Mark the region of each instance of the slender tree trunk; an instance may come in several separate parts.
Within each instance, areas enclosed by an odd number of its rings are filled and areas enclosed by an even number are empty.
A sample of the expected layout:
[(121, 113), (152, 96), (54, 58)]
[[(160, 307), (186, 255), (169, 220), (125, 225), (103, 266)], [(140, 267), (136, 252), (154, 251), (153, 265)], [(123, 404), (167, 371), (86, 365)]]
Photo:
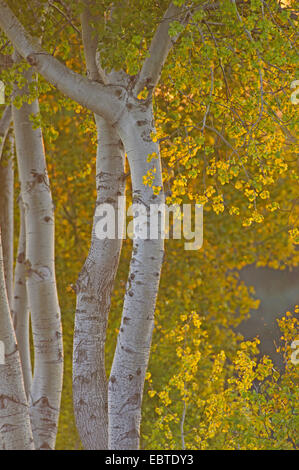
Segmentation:
[[(111, 295), (118, 266), (123, 237), (116, 234), (115, 239), (98, 239), (96, 235), (96, 227), (99, 217), (95, 211), (90, 251), (79, 277), (77, 284), (77, 304), (74, 340), (73, 381), (74, 406), (77, 425), (83, 445), (87, 449), (108, 449), (108, 402), (107, 381), (105, 365), (105, 348), (107, 324), (111, 301)], [(97, 172), (96, 178), (97, 188), (97, 199), (96, 208), (102, 204), (108, 203), (114, 207), (116, 213), (121, 213), (120, 227), (116, 226), (116, 232), (123, 230), (124, 200), (119, 198), (124, 196), (125, 190), (124, 165), (124, 151), (122, 143), (116, 131), (103, 119), (96, 115), (98, 133)]]
[(26, 279), (25, 275), (26, 271), (25, 261), (26, 251), (26, 238), (25, 219), (23, 202), (21, 196), (19, 197), (20, 219), (20, 228), (18, 248), (15, 271), (13, 305), (12, 314), (22, 366), (26, 394), (28, 399), (32, 382), (32, 372), (30, 352), (29, 327), (29, 313), (26, 288)]
[[(150, 239), (149, 232), (145, 239), (137, 239), (137, 226), (134, 227), (135, 236), (121, 324), (109, 382), (109, 449), (138, 449), (139, 445), (142, 400), (145, 376), (149, 358), (154, 320), (154, 314), (164, 250), (164, 245), (160, 230), (157, 239)], [(164, 196), (162, 184), (161, 164), (159, 156), (159, 145), (152, 141), (151, 134), (154, 130), (153, 114), (151, 104), (145, 103), (131, 97), (128, 101), (127, 107), (131, 110), (123, 117), (118, 126), (121, 137), (127, 153), (130, 166), (133, 191), (133, 202), (142, 206), (148, 211), (151, 205), (155, 207), (164, 202)], [(144, 185), (143, 178), (150, 170), (154, 176), (153, 185), (161, 188), (160, 193), (155, 195), (152, 188)], [(149, 161), (148, 156), (154, 153), (156, 157)], [(148, 219), (144, 222), (149, 229)]]
[(12, 117), (11, 107), (10, 105), (5, 108), (0, 121), (0, 161), (2, 156), (4, 146), (6, 139), (11, 123)]
[(13, 221), (14, 191), (14, 175), (13, 162), (14, 140), (12, 135), (8, 135), (6, 139), (6, 144), (3, 149), (3, 154), (0, 164), (0, 225), (2, 229), (2, 239), (4, 262), (4, 266), (8, 300), (11, 309), (12, 304), (13, 288), (13, 235), (14, 225)]
[(0, 423), (1, 445), (3, 449), (10, 450), (34, 450), (33, 436), (31, 430), (28, 404), (25, 392), (20, 359), (9, 307), (5, 281), (4, 272), (4, 264), (2, 251), (1, 234), (0, 229), (0, 339), (5, 349), (5, 364), (0, 364)]
[[(39, 114), (38, 100), (30, 104), (24, 103), (20, 110), (13, 107), (13, 118), (15, 131), (18, 165), (21, 184), (21, 193), (25, 210), (26, 240), (26, 268), (28, 303), (31, 314), (34, 349), (34, 372), (32, 385), (30, 393), (30, 414), (35, 445), (37, 449), (54, 449), (59, 415), (63, 372), (63, 352), (60, 310), (57, 295), (54, 259), (54, 213), (46, 166), (43, 141), (41, 129), (33, 130), (30, 116)], [(29, 83), (33, 80), (31, 71), (25, 71), (25, 76)]]

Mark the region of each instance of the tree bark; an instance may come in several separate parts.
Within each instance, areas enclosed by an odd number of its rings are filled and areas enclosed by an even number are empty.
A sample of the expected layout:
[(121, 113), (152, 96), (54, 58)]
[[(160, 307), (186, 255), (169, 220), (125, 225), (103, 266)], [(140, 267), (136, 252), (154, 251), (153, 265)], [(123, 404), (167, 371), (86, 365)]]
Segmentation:
[(33, 436), (31, 430), (28, 404), (25, 392), (20, 360), (18, 349), (9, 307), (4, 274), (4, 264), (2, 251), (1, 234), (0, 229), (0, 338), (5, 348), (5, 364), (0, 364), (0, 423), (1, 445), (4, 450), (34, 450)]
[[(108, 400), (109, 404), (109, 449), (138, 449), (140, 434), (141, 408), (145, 376), (149, 358), (154, 320), (154, 315), (164, 251), (164, 242), (159, 229), (158, 239), (151, 239), (149, 232), (145, 239), (138, 238), (137, 225), (135, 223), (133, 250), (124, 303), (121, 325), (118, 336), (117, 344), (109, 382)], [(127, 153), (130, 166), (133, 192), (133, 203), (143, 206), (148, 212), (151, 205), (156, 206), (164, 202), (161, 165), (159, 154), (159, 144), (152, 141), (151, 133), (155, 131), (153, 118), (152, 103), (140, 101), (133, 97), (128, 100), (128, 113), (119, 123), (119, 131)], [(160, 193), (155, 195), (152, 188), (143, 184), (143, 176), (152, 171), (154, 175), (153, 185), (161, 188)], [(148, 156), (155, 153), (157, 157), (148, 162)], [(149, 228), (149, 219), (145, 221), (146, 227), (139, 227), (139, 229)]]
[(8, 135), (6, 139), (6, 144), (3, 148), (3, 155), (0, 162), (0, 224), (2, 231), (2, 240), (4, 263), (4, 267), (8, 300), (11, 309), (12, 306), (13, 286), (13, 245), (14, 241), (13, 238), (14, 222), (13, 218), (14, 194), (14, 174), (13, 161), (14, 141), (12, 135)]
[(168, 33), (170, 25), (174, 20), (179, 21), (183, 24), (187, 23), (190, 14), (184, 12), (184, 6), (178, 7), (171, 2), (164, 15), (162, 20), (158, 26), (150, 46), (147, 57), (145, 60), (141, 70), (134, 90), (137, 96), (145, 87), (149, 90), (153, 90), (159, 80), (163, 66), (174, 43), (176, 42), (180, 35), (179, 33), (174, 37), (170, 37)]
[(26, 238), (25, 219), (23, 202), (21, 196), (19, 197), (20, 219), (20, 227), (18, 247), (15, 270), (12, 316), (20, 355), (24, 381), (25, 391), (28, 399), (31, 388), (32, 382), (32, 372), (30, 352), (29, 325), (29, 313), (26, 286), (26, 267), (25, 263), (26, 257)]
[[(122, 242), (122, 236), (118, 236), (114, 239), (98, 239), (96, 235), (96, 227), (99, 217), (95, 212), (90, 250), (84, 266), (79, 276), (77, 284), (77, 302), (74, 341), (73, 384), (74, 404), (77, 425), (83, 445), (87, 449), (108, 449), (108, 402), (107, 379), (105, 365), (105, 349), (107, 324), (111, 301), (111, 295), (118, 266)], [(125, 189), (124, 166), (124, 151), (122, 143), (116, 131), (100, 117), (96, 116), (96, 120), (98, 132), (98, 143), (96, 179), (98, 192), (96, 208), (102, 204), (109, 203), (114, 207), (116, 214), (121, 213), (120, 227), (116, 226), (116, 232), (123, 230), (123, 217), (124, 213), (123, 200)]]
[(6, 139), (11, 123), (12, 117), (11, 106), (7, 106), (4, 111), (1, 118), (0, 123), (0, 160), (1, 162), (2, 152), (3, 154), (3, 149)]
[[(77, 427), (83, 444), (86, 449), (108, 449), (108, 396), (107, 379), (105, 365), (105, 354), (106, 332), (113, 286), (118, 266), (122, 243), (122, 236), (125, 206), (123, 197), (125, 193), (124, 162), (125, 158), (123, 145), (116, 130), (104, 119), (95, 114), (98, 140), (96, 178), (97, 190), (97, 198), (92, 235), (91, 247), (77, 284), (77, 303), (74, 344), (73, 387), (74, 405)], [(92, 17), (90, 11), (90, 0), (86, 0), (84, 9), (81, 16), (82, 36), (88, 78), (107, 84), (108, 80), (99, 63), (96, 63), (96, 54), (98, 41), (97, 34), (92, 25)], [(117, 234), (115, 239), (97, 239), (96, 228), (99, 217), (97, 210), (100, 206), (107, 203), (111, 204), (121, 219), (115, 221)]]
[[(63, 372), (63, 355), (62, 334), (60, 312), (57, 295), (54, 259), (54, 213), (46, 166), (43, 141), (41, 129), (33, 130), (30, 118), (31, 114), (37, 115), (39, 111), (38, 101), (36, 100), (31, 104), (24, 103), (20, 110), (13, 107), (13, 117), (16, 141), (17, 155), (22, 198), (25, 210), (26, 240), (26, 268), (28, 303), (31, 314), (34, 349), (34, 372), (32, 385), (30, 393), (30, 414), (35, 445), (36, 449), (54, 449), (59, 415)], [(32, 71), (23, 72), (29, 84), (32, 80)]]

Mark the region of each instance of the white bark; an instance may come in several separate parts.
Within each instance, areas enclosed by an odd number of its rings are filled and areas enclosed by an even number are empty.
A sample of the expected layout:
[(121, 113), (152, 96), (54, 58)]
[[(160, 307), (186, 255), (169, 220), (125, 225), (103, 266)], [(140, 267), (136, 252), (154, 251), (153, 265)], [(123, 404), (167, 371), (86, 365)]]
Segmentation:
[(158, 27), (153, 38), (148, 52), (148, 56), (145, 60), (138, 78), (135, 88), (136, 96), (146, 87), (149, 90), (153, 90), (159, 80), (163, 66), (172, 47), (179, 37), (179, 34), (174, 37), (169, 37), (169, 27), (173, 21), (179, 21), (183, 24), (187, 23), (189, 17), (188, 13), (184, 13), (184, 8), (176, 6), (171, 2), (163, 17), (163, 18)]
[[(109, 382), (108, 400), (109, 404), (109, 449), (137, 449), (139, 446), (141, 410), (144, 382), (150, 352), (152, 333), (154, 325), (154, 314), (164, 250), (164, 243), (160, 232), (157, 240), (145, 239), (135, 239), (126, 291), (121, 325)], [(152, 189), (143, 184), (143, 177), (150, 170), (155, 170), (155, 178), (153, 184), (162, 188), (161, 163), (159, 158), (155, 158), (148, 162), (147, 157), (154, 152), (159, 155), (159, 145), (153, 142), (150, 135), (154, 130), (152, 108), (151, 104), (141, 102), (132, 97), (129, 101), (129, 111), (121, 122), (119, 127), (121, 136), (125, 146), (130, 166), (133, 191), (133, 202), (144, 205), (148, 210), (151, 204), (156, 205), (164, 202), (163, 188), (158, 195), (154, 195)]]
[(4, 144), (11, 124), (12, 116), (11, 110), (11, 106), (7, 106), (4, 111), (1, 118), (0, 123), (0, 162), (2, 156)]
[(3, 449), (10, 450), (34, 450), (33, 439), (31, 429), (28, 405), (24, 387), (20, 359), (9, 307), (5, 283), (3, 255), (2, 254), (1, 231), (0, 229), (0, 339), (3, 343), (5, 348), (5, 364), (0, 364), (0, 423), (1, 445)]
[(96, 20), (92, 16), (90, 10), (90, 6), (93, 0), (85, 0), (84, 2), (85, 6), (81, 15), (82, 35), (82, 40), (83, 44), (88, 78), (93, 81), (97, 81), (104, 84), (107, 84), (107, 78), (105, 73), (100, 63), (100, 58), (98, 54), (98, 62), (96, 59), (97, 55), (98, 37), (97, 33), (94, 29), (91, 22)]
[[(54, 259), (54, 213), (46, 166), (43, 141), (41, 129), (33, 130), (30, 115), (39, 113), (38, 101), (36, 100), (31, 104), (24, 103), (20, 110), (13, 107), (13, 114), (21, 192), (25, 210), (26, 240), (26, 269), (28, 302), (31, 315), (34, 349), (34, 372), (32, 385), (30, 393), (30, 413), (33, 433), (36, 449), (54, 449), (58, 422), (62, 384), (63, 364), (63, 354), (61, 320), (56, 287)], [(28, 81), (32, 80), (31, 71), (25, 71), (25, 75)]]
[[(83, 445), (87, 449), (107, 449), (108, 443), (108, 403), (107, 381), (105, 365), (105, 353), (106, 331), (112, 291), (119, 260), (122, 242), (122, 238), (99, 240), (95, 233), (95, 228), (99, 218), (95, 214), (94, 219), (90, 251), (77, 283), (77, 303), (74, 342), (73, 385), (74, 405), (77, 425)], [(125, 184), (124, 171), (124, 149), (119, 137), (113, 128), (102, 119), (97, 117), (98, 136), (97, 175), (97, 188), (98, 194), (97, 205), (108, 203), (114, 207), (116, 212), (120, 209), (123, 215), (124, 208), (119, 207), (119, 197), (124, 195)]]
[(26, 239), (25, 218), (23, 202), (21, 197), (19, 197), (20, 219), (20, 227), (18, 247), (15, 270), (13, 303), (12, 314), (21, 361), (24, 381), (25, 391), (28, 399), (32, 382), (32, 372), (30, 352), (29, 325), (29, 312), (27, 298), (25, 272), (26, 274), (26, 267), (25, 263), (26, 257)]
[(104, 118), (111, 123), (117, 122), (124, 109), (124, 90), (120, 87), (111, 86), (113, 85), (106, 86), (72, 71), (50, 54), (43, 50), (36, 40), (33, 39), (23, 27), (4, 0), (0, 0), (0, 26), (21, 56), (27, 60), (47, 80), (65, 94), (85, 107)]
[(10, 309), (12, 305), (13, 287), (13, 245), (14, 241), (13, 238), (14, 222), (13, 217), (14, 195), (14, 178), (13, 159), (14, 143), (12, 134), (6, 138), (6, 145), (3, 149), (4, 157), (2, 156), (0, 163), (0, 224), (2, 231), (2, 241), (4, 261), (4, 265), (7, 293)]

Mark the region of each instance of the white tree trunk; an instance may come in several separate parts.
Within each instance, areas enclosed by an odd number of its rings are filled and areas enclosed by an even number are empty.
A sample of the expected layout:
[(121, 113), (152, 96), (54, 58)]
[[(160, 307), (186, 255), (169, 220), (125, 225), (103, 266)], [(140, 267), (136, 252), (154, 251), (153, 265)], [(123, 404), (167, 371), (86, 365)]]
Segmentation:
[[(32, 385), (30, 393), (30, 411), (32, 428), (36, 449), (54, 449), (59, 415), (63, 372), (63, 353), (61, 319), (56, 286), (54, 258), (54, 213), (46, 166), (43, 141), (41, 129), (33, 130), (30, 115), (39, 113), (38, 101), (36, 100), (31, 104), (24, 103), (21, 109), (13, 108), (13, 118), (15, 131), (18, 165), (21, 184), (21, 193), (25, 210), (26, 240), (26, 268), (28, 303), (31, 316), (34, 347), (34, 372)], [(26, 71), (25, 76), (30, 83), (33, 79), (31, 71)]]
[[(111, 299), (111, 295), (118, 266), (122, 242), (122, 237), (101, 240), (96, 237), (95, 228), (99, 218), (95, 213), (93, 226), (91, 245), (89, 253), (77, 283), (77, 303), (74, 340), (73, 384), (74, 406), (77, 425), (83, 445), (87, 449), (108, 449), (108, 402), (107, 381), (105, 365), (105, 353), (106, 331)], [(96, 116), (98, 135), (97, 170), (96, 180), (97, 188), (97, 200), (96, 207), (102, 204), (109, 203), (115, 208), (116, 213), (120, 210), (123, 219), (124, 208), (119, 205), (119, 197), (124, 196), (125, 189), (124, 166), (124, 151), (122, 143), (116, 131), (100, 117)], [(119, 229), (122, 233), (123, 220), (121, 220)]]
[(32, 436), (29, 413), (29, 409), (24, 387), (20, 359), (9, 307), (4, 274), (4, 267), (1, 238), (1, 229), (0, 232), (0, 339), (5, 349), (5, 364), (0, 364), (0, 423), (1, 445), (3, 449), (10, 450), (34, 450), (33, 436)]
[[(160, 232), (157, 240), (152, 240), (149, 236), (145, 239), (134, 239), (133, 250), (120, 330), (109, 382), (109, 449), (138, 449), (139, 445), (142, 400), (145, 376), (149, 358), (154, 320), (154, 313), (164, 251), (164, 243)], [(130, 166), (133, 191), (133, 203), (140, 204), (149, 210), (150, 205), (158, 205), (164, 202), (164, 195), (162, 185), (161, 163), (159, 156), (159, 145), (152, 141), (151, 134), (154, 130), (152, 107), (151, 103), (140, 102), (132, 97), (128, 101), (127, 106), (129, 110), (118, 125), (121, 138), (124, 143)], [(153, 185), (161, 188), (159, 195), (153, 195), (153, 189), (143, 184), (143, 176), (147, 174), (149, 170), (155, 171)], [(148, 162), (148, 156), (154, 153), (157, 157)]]
[(10, 307), (12, 306), (13, 286), (13, 234), (14, 226), (13, 217), (14, 195), (14, 180), (13, 157), (14, 143), (12, 135), (9, 135), (6, 140), (6, 144), (3, 150), (4, 154), (0, 162), (0, 224), (2, 231), (2, 241), (4, 261), (4, 266), (6, 283), (8, 299)]
[(4, 146), (6, 139), (11, 123), (12, 117), (11, 106), (7, 106), (4, 111), (1, 118), (0, 123), (0, 161), (2, 156)]
[(29, 394), (31, 389), (32, 379), (32, 372), (30, 352), (29, 327), (29, 313), (26, 288), (26, 267), (25, 263), (26, 257), (26, 239), (25, 218), (23, 202), (21, 196), (19, 197), (20, 219), (20, 227), (18, 248), (15, 268), (14, 289), (12, 316), (15, 329), (22, 367), (26, 395), (29, 399)]

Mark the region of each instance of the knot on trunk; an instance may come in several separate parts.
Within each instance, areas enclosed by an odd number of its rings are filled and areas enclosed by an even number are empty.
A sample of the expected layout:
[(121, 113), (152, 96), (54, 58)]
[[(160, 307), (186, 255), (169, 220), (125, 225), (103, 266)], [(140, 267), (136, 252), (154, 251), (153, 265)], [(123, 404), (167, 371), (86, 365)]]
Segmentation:
[(37, 59), (34, 54), (29, 54), (31, 55), (28, 55), (26, 59), (28, 63), (32, 66), (36, 66), (38, 62)]

